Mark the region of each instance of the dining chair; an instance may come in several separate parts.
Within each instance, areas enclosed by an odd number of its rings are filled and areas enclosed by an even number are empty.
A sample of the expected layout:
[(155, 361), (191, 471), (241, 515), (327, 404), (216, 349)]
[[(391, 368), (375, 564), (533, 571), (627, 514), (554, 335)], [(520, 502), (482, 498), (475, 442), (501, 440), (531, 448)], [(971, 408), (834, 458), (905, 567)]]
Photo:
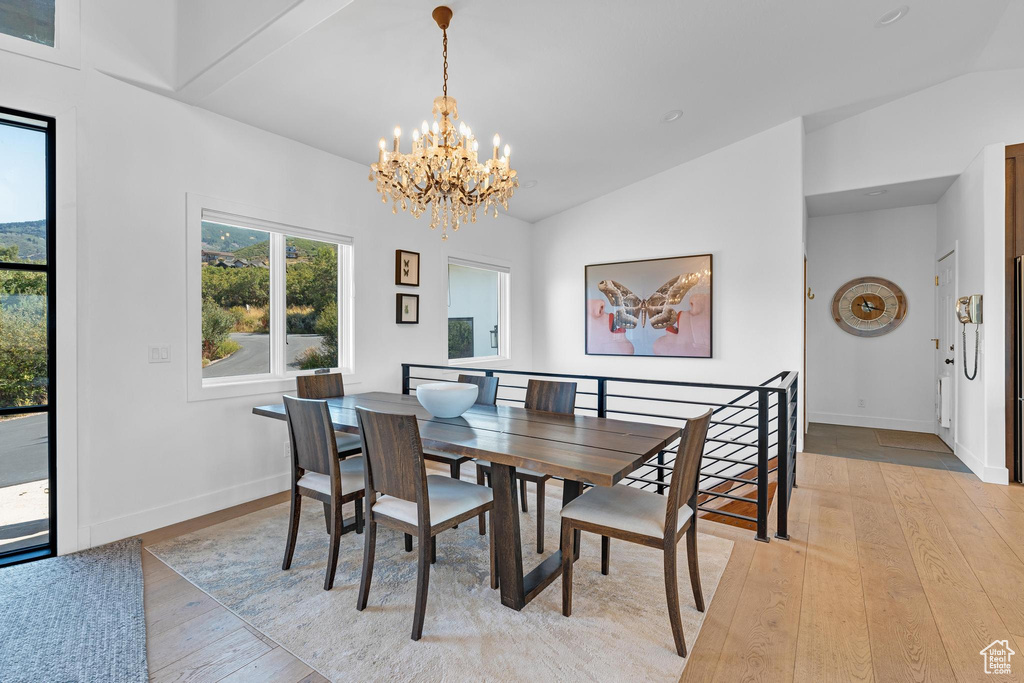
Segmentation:
[(324, 590), (332, 590), (337, 563), (340, 538), (345, 531), (342, 510), (343, 504), (355, 501), (355, 527), (358, 532), (363, 526), (362, 509), (358, 501), (364, 494), (364, 457), (355, 457), (342, 460), (337, 457), (332, 423), (326, 401), (284, 396), (292, 459), (291, 475), (291, 505), (288, 534), (282, 570), (290, 569), (296, 544), (302, 497), (308, 497), (322, 502), (327, 515), (330, 538)]
[[(436, 535), (464, 521), (491, 510), (493, 506), (493, 492), (486, 487), (440, 475), (427, 475), (416, 416), (380, 412), (356, 407), (365, 462), (364, 477), (365, 533), (362, 572), (356, 608), (361, 611), (366, 607), (373, 569), (376, 540), (376, 527), (378, 523), (406, 534), (414, 534), (419, 538), (416, 594), (411, 640), (419, 640), (422, 634), (426, 606), (430, 565), (436, 561)], [(497, 585), (493, 534), (489, 543), (491, 586)]]
[[(528, 382), (524, 406), (528, 410), (565, 414), (574, 414), (577, 384), (573, 382), (559, 382), (530, 379)], [(530, 481), (536, 485), (537, 526), (537, 553), (544, 553), (545, 484), (552, 476), (526, 468), (517, 468), (515, 474), (519, 482), (519, 495), (522, 512), (528, 512), (526, 484)], [(477, 460), (477, 483), (482, 484), (486, 481), (490, 484), (490, 462)], [(479, 519), (479, 534), (486, 534), (486, 523), (482, 514)]]
[[(479, 375), (471, 375), (459, 374), (458, 383), (471, 383), (477, 385), (478, 393), (475, 405), (492, 406), (496, 405), (496, 396), (499, 382), (498, 378)], [(450, 469), (450, 476), (458, 480), (461, 476), (461, 464), (473, 458), (468, 456), (463, 456), (424, 449), (424, 458), (430, 461), (448, 464)]]
[(682, 657), (687, 656), (679, 608), (676, 562), (678, 541), (685, 533), (687, 538), (687, 553), (690, 581), (697, 610), (703, 612), (705, 608), (701, 587), (698, 564), (696, 520), (699, 469), (712, 412), (708, 411), (687, 421), (673, 467), (668, 495), (663, 495), (624, 485), (592, 488), (563, 507), (561, 515), (562, 589), (562, 612), (565, 617), (572, 615), (573, 541), (576, 531), (586, 531), (602, 535), (602, 575), (609, 572), (609, 537), (664, 550), (664, 573), (669, 616), (677, 653)]
[[(341, 398), (345, 396), (343, 377), (341, 373), (327, 373), (323, 374), (301, 375), (296, 378), (298, 398), (315, 399)], [(360, 435), (342, 432), (337, 432), (336, 437), (338, 456), (343, 459), (361, 453)]]

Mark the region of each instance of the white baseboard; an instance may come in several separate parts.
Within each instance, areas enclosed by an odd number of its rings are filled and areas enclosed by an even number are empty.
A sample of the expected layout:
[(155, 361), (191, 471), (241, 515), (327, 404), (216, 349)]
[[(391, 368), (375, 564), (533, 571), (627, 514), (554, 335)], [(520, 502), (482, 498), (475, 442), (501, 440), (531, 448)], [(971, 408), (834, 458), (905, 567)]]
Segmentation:
[[(79, 532), (80, 550), (104, 544), (150, 531), (283, 491), (288, 489), (290, 473), (286, 472), (259, 480), (249, 482), (199, 496), (150, 509), (80, 528)], [(80, 545), (84, 541), (89, 545)]]
[(1007, 467), (994, 467), (985, 465), (984, 462), (960, 442), (955, 443), (954, 453), (961, 461), (971, 469), (971, 471), (983, 481), (989, 483), (1008, 485), (1009, 481), (1009, 475)]
[(807, 421), (839, 425), (929, 433), (936, 433), (936, 424), (934, 420), (909, 420), (893, 418), (816, 412), (808, 412)]

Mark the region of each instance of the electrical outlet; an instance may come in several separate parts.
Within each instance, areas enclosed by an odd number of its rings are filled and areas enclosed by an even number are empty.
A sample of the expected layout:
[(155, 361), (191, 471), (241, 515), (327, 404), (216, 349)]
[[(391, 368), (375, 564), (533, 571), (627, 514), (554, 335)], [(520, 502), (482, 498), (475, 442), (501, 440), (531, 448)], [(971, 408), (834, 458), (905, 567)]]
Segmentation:
[(285, 440), (284, 442), (283, 455), (286, 458), (290, 458), (291, 454), (290, 440)]
[(865, 399), (858, 399), (858, 408), (864, 408), (866, 407), (866, 403)]
[(148, 346), (148, 355), (149, 363), (166, 363), (170, 362), (169, 346), (167, 345)]

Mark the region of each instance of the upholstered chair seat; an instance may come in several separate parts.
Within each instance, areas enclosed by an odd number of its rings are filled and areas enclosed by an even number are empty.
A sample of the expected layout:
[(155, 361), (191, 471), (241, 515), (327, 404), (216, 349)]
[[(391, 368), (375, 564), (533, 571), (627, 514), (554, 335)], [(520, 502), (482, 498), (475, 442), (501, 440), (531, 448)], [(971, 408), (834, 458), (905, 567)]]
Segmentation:
[[(561, 513), (562, 518), (659, 539), (664, 538), (668, 497), (623, 484), (610, 487), (594, 487), (564, 506)], [(685, 506), (678, 510), (676, 531), (683, 529), (692, 516), (692, 508)]]
[[(428, 475), (426, 478), (431, 524), (440, 524), (493, 501), (493, 494), (491, 489), (468, 482), (439, 475)], [(373, 505), (372, 512), (414, 525), (418, 524), (418, 507), (415, 501), (404, 500), (393, 496), (381, 495)]]
[[(361, 456), (344, 460), (339, 463), (343, 496), (364, 489), (363, 459)], [(297, 485), (331, 496), (331, 480), (329, 475), (308, 471), (297, 480)]]

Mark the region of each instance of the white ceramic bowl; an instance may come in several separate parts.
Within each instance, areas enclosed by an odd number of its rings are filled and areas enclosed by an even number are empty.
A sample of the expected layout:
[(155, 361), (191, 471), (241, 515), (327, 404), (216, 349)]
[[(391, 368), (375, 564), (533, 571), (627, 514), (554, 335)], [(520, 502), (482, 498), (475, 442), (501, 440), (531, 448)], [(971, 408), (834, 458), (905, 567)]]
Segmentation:
[(477, 385), (468, 383), (437, 382), (433, 383), (421, 384), (416, 387), (416, 396), (420, 404), (433, 416), (443, 418), (452, 418), (460, 416), (475, 403), (479, 390)]

